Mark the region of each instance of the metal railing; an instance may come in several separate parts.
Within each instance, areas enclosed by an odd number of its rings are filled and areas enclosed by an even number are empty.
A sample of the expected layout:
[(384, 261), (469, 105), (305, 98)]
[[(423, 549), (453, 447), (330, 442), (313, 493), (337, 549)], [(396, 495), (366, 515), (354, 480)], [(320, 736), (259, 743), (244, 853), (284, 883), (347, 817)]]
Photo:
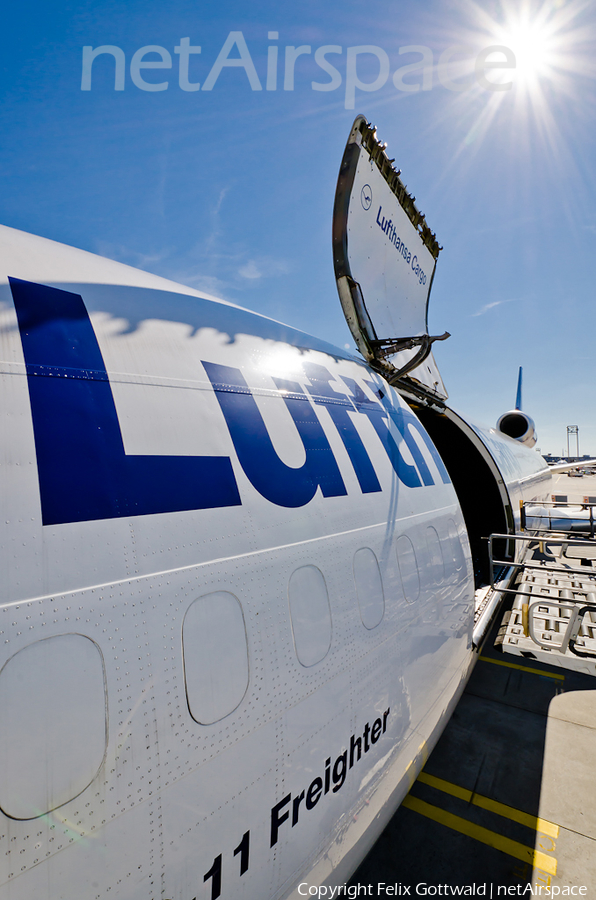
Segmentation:
[[(520, 514), (521, 518), (520, 525), (522, 531), (526, 530), (528, 519), (548, 520), (551, 524), (551, 528), (538, 530), (554, 530), (558, 533), (569, 534), (576, 534), (584, 529), (580, 527), (585, 523), (585, 530), (591, 539), (596, 538), (596, 516), (595, 512), (596, 504), (588, 502), (561, 502), (554, 500), (550, 501), (524, 501), (521, 506)], [(544, 508), (555, 510), (564, 510), (577, 509), (589, 512), (587, 517), (580, 516), (560, 519), (556, 528), (552, 528), (552, 519), (557, 516), (538, 514), (532, 512), (528, 513), (528, 509), (539, 509)], [(575, 522), (578, 527), (567, 529), (558, 526), (564, 521)]]
[[(542, 534), (491, 534), (488, 538), (489, 570), (491, 588), (495, 586), (495, 568), (504, 566), (519, 569), (525, 569), (538, 570), (547, 574), (560, 573), (593, 577), (596, 585), (596, 570), (593, 566), (587, 567), (557, 566), (550, 563), (547, 559), (537, 562), (528, 561), (525, 555), (519, 562), (511, 559), (504, 560), (495, 558), (494, 553), (494, 541), (499, 540), (515, 541), (536, 544), (538, 551), (547, 558), (546, 549), (548, 545), (574, 545), (586, 548), (586, 540), (571, 539), (566, 537), (558, 538)], [(513, 594), (526, 593), (508, 587), (508, 592)], [(548, 566), (542, 563), (549, 562)], [(590, 542), (591, 547), (595, 546)]]
[[(513, 572), (522, 572), (513, 576), (508, 591), (513, 597), (512, 607), (498, 635), (504, 648), (511, 647), (508, 651), (524, 655), (523, 646), (531, 653), (533, 647), (552, 652), (558, 657), (596, 659), (596, 577), (595, 502), (571, 503), (554, 499), (550, 501), (523, 503), (521, 507), (521, 534), (491, 534), (488, 539), (490, 583), (494, 586), (503, 565), (509, 566)], [(499, 559), (496, 555), (509, 555), (509, 559)]]

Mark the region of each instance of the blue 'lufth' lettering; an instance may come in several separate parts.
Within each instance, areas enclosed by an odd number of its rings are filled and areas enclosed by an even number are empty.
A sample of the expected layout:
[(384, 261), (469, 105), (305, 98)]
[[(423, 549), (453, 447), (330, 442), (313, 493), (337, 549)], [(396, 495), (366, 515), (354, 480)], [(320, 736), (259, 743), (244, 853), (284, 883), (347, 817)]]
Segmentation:
[[(64, 523), (241, 505), (239, 493), (230, 457), (126, 455), (109, 379), (93, 327), (81, 295), (12, 278), (10, 282), (25, 359), (37, 458), (43, 525), (56, 525)], [(416, 437), (426, 445), (444, 483), (450, 482), (445, 466), (424, 428), (410, 411), (367, 397), (359, 383), (344, 376), (347, 392), (335, 389), (330, 382), (335, 380), (325, 367), (308, 361), (304, 365), (312, 402), (298, 383), (274, 378), (307, 457), (301, 467), (286, 466), (276, 452), (252, 392), (239, 369), (203, 361), (227, 425), (240, 464), (251, 484), (264, 498), (277, 505), (294, 509), (310, 502), (319, 488), (324, 497), (340, 497), (348, 494), (334, 455), (313, 405), (323, 405), (341, 438), (363, 494), (383, 490), (367, 451), (351, 417), (357, 413), (368, 417), (401, 483), (411, 488), (435, 484)], [(407, 464), (389, 426), (393, 421), (415, 464)], [(374, 396), (378, 394), (373, 383), (365, 382)]]
[(356, 412), (355, 406), (346, 394), (334, 390), (330, 383), (332, 377), (326, 368), (317, 364), (308, 362), (304, 364), (305, 372), (312, 386), (309, 392), (313, 394), (315, 403), (325, 406), (342, 440), (351, 462), (363, 493), (378, 492), (382, 489), (365, 447), (349, 414)]
[[(367, 416), (379, 438), (388, 456), (392, 466), (400, 481), (409, 487), (420, 487), (421, 483), (416, 467), (405, 461), (390, 431), (388, 421), (388, 411), (380, 403), (374, 402), (367, 398), (359, 385), (352, 379), (342, 376), (343, 379), (354, 394), (354, 402), (357, 410)], [(374, 384), (369, 384), (374, 393), (375, 389)]]
[(238, 368), (203, 362), (224, 416), (241, 465), (246, 475), (255, 488), (263, 497), (280, 506), (291, 508), (303, 506), (313, 498), (319, 486), (324, 497), (345, 496), (347, 492), (336, 461), (322, 427), (310, 402), (297, 383), (275, 378), (277, 388), (286, 392), (283, 398), (306, 452), (306, 460), (300, 468), (287, 466), (277, 455), (253, 395)]
[(145, 456), (126, 456), (109, 379), (96, 337), (81, 295), (12, 278), (10, 283), (16, 310), (25, 359), (37, 458), (43, 525), (53, 525), (91, 520), (240, 505), (241, 501), (229, 457)]
[[(418, 419), (408, 409), (394, 407), (385, 400), (385, 405), (381, 405), (374, 423), (378, 434), (380, 432), (378, 415), (384, 418), (389, 417), (397, 427), (407, 446), (422, 477), (425, 486), (434, 485), (434, 480), (426, 463), (414, 436), (414, 432), (418, 434), (429, 451), (436, 465), (442, 480), (446, 484), (452, 483), (443, 462), (430, 437)], [(375, 389), (374, 383), (366, 381), (365, 382), (374, 393)], [(409, 486), (417, 486), (415, 483)]]

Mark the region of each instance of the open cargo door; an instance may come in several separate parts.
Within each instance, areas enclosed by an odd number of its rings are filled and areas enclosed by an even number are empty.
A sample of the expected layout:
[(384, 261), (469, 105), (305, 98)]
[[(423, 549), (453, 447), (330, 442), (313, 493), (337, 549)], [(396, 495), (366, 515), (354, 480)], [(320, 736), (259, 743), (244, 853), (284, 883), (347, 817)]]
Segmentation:
[(431, 352), (432, 342), (450, 337), (448, 333), (433, 337), (428, 334), (427, 316), (428, 302), (440, 246), (401, 180), (400, 175), (385, 154), (385, 146), (376, 139), (376, 131), (363, 116), (358, 116), (353, 124), (343, 157), (335, 198), (333, 222), (333, 246), (335, 271), (341, 303), (349, 326), (358, 348), (369, 364), (383, 374), (391, 384), (406, 383), (433, 399), (446, 400), (447, 393)]

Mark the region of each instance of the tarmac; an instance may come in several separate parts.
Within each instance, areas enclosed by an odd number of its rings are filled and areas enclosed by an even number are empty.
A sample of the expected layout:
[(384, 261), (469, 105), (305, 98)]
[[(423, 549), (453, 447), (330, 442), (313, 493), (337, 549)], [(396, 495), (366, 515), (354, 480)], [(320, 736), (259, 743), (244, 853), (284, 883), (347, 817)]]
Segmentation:
[[(350, 882), (350, 886), (372, 886), (367, 896), (452, 896), (459, 887), (491, 899), (500, 896), (582, 896), (596, 899), (596, 677), (494, 650), (494, 643), (504, 611), (500, 611), (459, 704), (419, 778), (385, 830)], [(596, 493), (596, 475), (579, 478), (556, 476), (553, 492), (567, 494), (570, 502)]]

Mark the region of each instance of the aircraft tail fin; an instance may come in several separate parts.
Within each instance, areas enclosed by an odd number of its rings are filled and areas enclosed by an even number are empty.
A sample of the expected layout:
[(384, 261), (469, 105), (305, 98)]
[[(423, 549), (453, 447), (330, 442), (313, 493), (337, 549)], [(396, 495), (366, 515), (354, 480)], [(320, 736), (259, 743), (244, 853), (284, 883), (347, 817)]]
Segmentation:
[(523, 369), (520, 365), (519, 370), (517, 390), (515, 410), (522, 410), (522, 383)]

